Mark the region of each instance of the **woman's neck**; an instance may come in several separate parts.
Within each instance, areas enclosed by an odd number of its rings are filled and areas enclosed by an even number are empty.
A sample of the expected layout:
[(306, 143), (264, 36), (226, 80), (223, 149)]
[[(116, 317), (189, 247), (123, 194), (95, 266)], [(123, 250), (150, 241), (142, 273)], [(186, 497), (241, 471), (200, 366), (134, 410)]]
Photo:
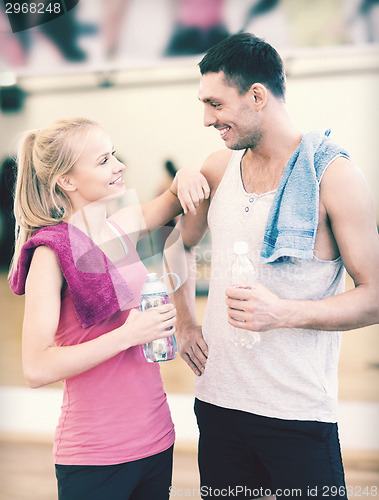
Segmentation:
[(90, 237), (95, 243), (99, 245), (107, 239), (108, 229), (106, 222), (107, 217), (106, 206), (104, 203), (91, 203), (75, 211), (71, 216), (68, 221)]

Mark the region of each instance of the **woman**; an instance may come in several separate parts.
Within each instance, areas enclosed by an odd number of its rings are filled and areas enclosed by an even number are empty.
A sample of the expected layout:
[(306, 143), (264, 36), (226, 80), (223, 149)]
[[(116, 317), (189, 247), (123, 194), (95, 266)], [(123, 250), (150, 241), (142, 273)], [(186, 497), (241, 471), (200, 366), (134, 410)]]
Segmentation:
[(33, 388), (60, 381), (65, 382), (61, 416), (55, 434), (54, 455), (60, 500), (92, 500), (108, 498), (124, 500), (168, 499), (171, 480), (174, 431), (158, 366), (145, 362), (141, 344), (172, 334), (168, 329), (175, 325), (175, 309), (169, 304), (142, 312), (137, 311), (140, 291), (147, 273), (135, 249), (136, 242), (145, 231), (163, 224), (181, 212), (180, 199), (185, 211), (194, 209), (209, 193), (207, 184), (200, 173), (179, 172), (169, 189), (139, 210), (123, 209), (107, 219), (107, 205), (126, 193), (122, 175), (125, 166), (116, 159), (110, 138), (98, 124), (86, 119), (61, 120), (42, 130), (28, 133), (23, 141), (18, 160), (18, 175), (15, 194), (16, 246), (10, 279), (13, 292), (26, 295), (22, 346), (23, 368), (26, 381)]

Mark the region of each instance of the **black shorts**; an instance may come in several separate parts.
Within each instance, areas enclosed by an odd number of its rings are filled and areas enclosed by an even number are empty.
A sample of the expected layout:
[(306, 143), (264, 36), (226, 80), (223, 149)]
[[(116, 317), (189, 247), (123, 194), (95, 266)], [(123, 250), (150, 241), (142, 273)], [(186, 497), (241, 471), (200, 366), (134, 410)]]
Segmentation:
[(347, 499), (337, 424), (312, 421), (296, 421), (265, 417), (237, 410), (221, 408), (195, 399), (195, 411), (200, 432), (199, 443), (199, 464), (202, 498), (258, 498), (263, 496), (276, 495), (277, 499), (303, 499), (320, 498)]
[(149, 499), (160, 500), (168, 500), (172, 477), (173, 447), (161, 453), (138, 460), (115, 465), (99, 466), (55, 465), (58, 484), (58, 500), (145, 500)]

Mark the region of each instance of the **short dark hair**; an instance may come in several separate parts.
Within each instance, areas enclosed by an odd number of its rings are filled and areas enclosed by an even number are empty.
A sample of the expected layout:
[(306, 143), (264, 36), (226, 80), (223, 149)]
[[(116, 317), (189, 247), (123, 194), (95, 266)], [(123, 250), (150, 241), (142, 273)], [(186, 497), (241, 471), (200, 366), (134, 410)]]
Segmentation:
[(217, 73), (221, 71), (224, 73), (228, 84), (237, 88), (240, 94), (246, 93), (253, 83), (260, 83), (266, 86), (274, 96), (284, 100), (286, 87), (285, 74), (282, 60), (277, 51), (269, 44), (263, 40), (249, 33), (240, 33), (229, 36), (221, 42), (209, 49), (199, 64), (200, 70), (202, 75), (212, 72)]

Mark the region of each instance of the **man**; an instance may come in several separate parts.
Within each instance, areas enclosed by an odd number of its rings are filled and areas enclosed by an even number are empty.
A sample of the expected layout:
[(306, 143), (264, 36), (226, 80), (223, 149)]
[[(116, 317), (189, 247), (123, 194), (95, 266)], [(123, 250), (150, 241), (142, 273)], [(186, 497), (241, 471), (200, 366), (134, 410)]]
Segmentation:
[[(337, 367), (342, 330), (349, 330), (378, 322), (379, 281), (378, 266), (379, 246), (372, 199), (365, 181), (344, 150), (330, 140), (328, 131), (304, 134), (291, 119), (285, 106), (285, 77), (281, 59), (270, 45), (250, 34), (236, 34), (211, 48), (200, 63), (201, 76), (199, 98), (204, 105), (204, 125), (218, 130), (228, 149), (214, 153), (206, 161), (202, 170), (210, 185), (211, 195), (197, 210), (197, 214), (184, 216), (181, 229), (184, 245), (189, 250), (199, 243), (209, 226), (212, 238), (212, 267), (207, 307), (202, 328), (195, 321), (193, 283), (189, 282), (176, 293), (177, 331), (181, 355), (197, 375), (195, 391), (195, 408), (199, 429), (199, 464), (203, 497), (209, 498), (221, 491), (230, 497), (255, 498), (269, 494), (291, 498), (326, 497), (347, 498), (337, 428)], [(227, 270), (235, 241), (246, 240), (249, 244), (249, 255), (256, 267), (259, 283), (253, 288), (231, 288)], [(233, 328), (260, 332), (261, 344), (250, 349), (233, 344)], [(354, 280), (355, 289), (344, 292), (344, 267)], [(188, 252), (192, 272), (194, 257)]]

